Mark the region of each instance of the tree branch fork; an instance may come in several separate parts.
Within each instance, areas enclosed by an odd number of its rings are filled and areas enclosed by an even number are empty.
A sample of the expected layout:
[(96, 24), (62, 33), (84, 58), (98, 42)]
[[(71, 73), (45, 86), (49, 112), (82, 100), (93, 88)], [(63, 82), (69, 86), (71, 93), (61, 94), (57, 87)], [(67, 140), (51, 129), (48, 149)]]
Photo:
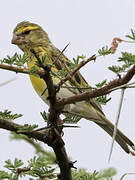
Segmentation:
[[(72, 164), (69, 160), (64, 146), (65, 144), (61, 137), (62, 129), (59, 125), (60, 121), (59, 115), (60, 115), (62, 111), (64, 106), (67, 104), (71, 104), (76, 102), (88, 100), (91, 98), (99, 97), (100, 96), (105, 95), (115, 90), (115, 88), (126, 84), (130, 81), (135, 74), (135, 65), (122, 77), (119, 78), (112, 81), (103, 87), (99, 89), (90, 89), (86, 92), (66, 98), (61, 99), (57, 101), (56, 94), (64, 83), (70, 79), (77, 71), (89, 62), (96, 59), (95, 55), (90, 58), (84, 62), (82, 63), (63, 79), (59, 82), (58, 86), (55, 86), (54, 85), (50, 74), (51, 70), (48, 66), (44, 66), (41, 61), (40, 59), (34, 50), (31, 50), (31, 51), (38, 61), (39, 63), (40, 68), (38, 72), (40, 76), (45, 82), (47, 86), (49, 99), (50, 103), (50, 110), (47, 124), (48, 124), (49, 129), (43, 132), (41, 131), (21, 132), (21, 134), (23, 134), (29, 137), (36, 139), (45, 143), (52, 147), (56, 155), (57, 160), (60, 168), (60, 172), (59, 179), (66, 180), (72, 180), (71, 171), (71, 167), (73, 167), (73, 162)], [(18, 127), (22, 125), (17, 124), (10, 121), (0, 119), (0, 128), (12, 131), (18, 133)], [(16, 72), (17, 73), (24, 73), (29, 74), (29, 69), (24, 68), (20, 68), (3, 64), (0, 64), (0, 68)], [(57, 87), (57, 91), (56, 92), (56, 87)]]
[[(90, 98), (93, 98), (108, 94), (115, 90), (119, 89), (119, 87), (122, 88), (126, 87), (126, 85), (133, 77), (135, 74), (135, 64), (133, 67), (129, 69), (127, 73), (123, 77), (119, 77), (119, 78), (113, 80), (109, 83), (103, 87), (98, 89), (88, 89), (88, 91), (74, 96), (72, 96), (68, 98), (64, 98), (60, 100), (56, 100), (58, 101), (56, 103), (58, 108), (67, 104), (75, 103), (75, 102), (87, 100)], [(84, 61), (76, 68), (69, 74), (63, 79), (62, 79), (56, 87), (60, 86), (60, 87), (67, 81), (81, 68), (89, 62), (93, 60), (96, 60), (96, 56), (94, 55), (93, 54), (84, 64)], [(26, 68), (21, 68), (14, 66), (4, 64), (0, 64), (0, 69), (3, 69), (11, 71), (18, 73), (30, 74), (29, 73), (30, 69)], [(37, 73), (41, 78), (47, 74), (46, 71), (46, 69), (40, 68)], [(125, 86), (121, 86), (124, 85), (125, 85)]]

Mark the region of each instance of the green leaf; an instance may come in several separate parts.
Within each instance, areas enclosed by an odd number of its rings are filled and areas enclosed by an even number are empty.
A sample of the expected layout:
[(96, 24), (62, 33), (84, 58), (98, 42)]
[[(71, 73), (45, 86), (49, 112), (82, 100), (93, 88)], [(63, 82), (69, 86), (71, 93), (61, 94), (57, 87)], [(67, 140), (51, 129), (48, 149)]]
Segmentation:
[(10, 64), (10, 65), (14, 64), (14, 63), (16, 60), (17, 53), (15, 53), (12, 57), (8, 56), (6, 57), (8, 58), (3, 58), (5, 59), (1, 60), (1, 64), (2, 63)]
[(45, 63), (45, 61), (48, 56), (46, 53), (44, 56), (43, 55), (41, 61), (44, 65)]
[(12, 57), (8, 56), (6, 57), (8, 58), (3, 58), (5, 59), (1, 60), (1, 63), (6, 63), (7, 64), (20, 66), (24, 66), (24, 64), (28, 61), (28, 57), (25, 53), (22, 55), (18, 55), (16, 52)]
[(102, 48), (98, 50), (99, 55), (102, 56), (103, 56), (111, 54), (111, 47), (110, 49), (107, 45), (106, 47), (102, 47)]
[(112, 180), (112, 177), (116, 174), (116, 170), (112, 168), (108, 168), (108, 169), (103, 170), (99, 172), (95, 171), (93, 173), (89, 173), (88, 171), (84, 169), (74, 170), (72, 172), (73, 180)]
[(132, 148), (135, 152), (135, 146), (132, 146)]
[(28, 56), (24, 53), (25, 54), (21, 55), (16, 54), (16, 59), (14, 63), (14, 65), (20, 66), (24, 66), (24, 65), (27, 61), (28, 60)]
[(31, 67), (31, 69), (27, 72), (30, 72), (28, 73), (37, 77), (41, 77), (40, 76), (38, 73), (39, 68), (36, 66), (35, 66)]
[(20, 127), (19, 125), (17, 132), (19, 133), (26, 132), (28, 132), (35, 130), (34, 129), (38, 127), (39, 126), (35, 124), (33, 125), (25, 125)]
[(107, 95), (102, 95), (104, 96), (101, 96), (94, 99), (99, 103), (103, 105), (106, 105), (111, 99), (112, 98), (107, 98)]
[(76, 115), (67, 114), (66, 116), (67, 117), (63, 119), (64, 122), (72, 124), (76, 124), (80, 121), (81, 117)]
[(0, 171), (0, 180), (5, 180), (5, 178), (11, 180), (11, 176), (8, 172), (2, 171)]
[(135, 55), (131, 53), (124, 52), (120, 53), (122, 54), (122, 56), (118, 58), (118, 62), (124, 63), (120, 66), (117, 66), (115, 65), (108, 67), (108, 69), (117, 74), (119, 74), (127, 71), (131, 66), (135, 64)]
[(40, 112), (40, 113), (42, 117), (45, 121), (46, 123), (48, 119), (47, 113), (44, 111), (42, 112)]
[(62, 69), (58, 71), (57, 75), (63, 78), (66, 76), (67, 76), (67, 71), (66, 73), (65, 68), (62, 68)]
[(6, 165), (4, 167), (8, 168), (9, 169), (15, 169), (21, 167), (23, 164), (22, 160), (18, 160), (16, 157), (14, 161), (13, 164), (9, 158), (6, 162), (5, 160)]
[(131, 35), (126, 35), (126, 37), (135, 41), (135, 32), (132, 28), (131, 31)]
[(108, 67), (108, 69), (117, 74), (121, 74), (120, 73), (125, 71), (125, 68), (118, 66), (113, 65), (113, 66)]
[(96, 85), (97, 88), (102, 88), (103, 86), (107, 84), (107, 80), (103, 80), (103, 81), (97, 84)]
[[(43, 65), (47, 65), (47, 63), (45, 61), (48, 56), (46, 53), (45, 55), (43, 55), (40, 59), (40, 60)], [(36, 67), (37, 66), (40, 67), (40, 63), (37, 59), (35, 62)], [(49, 63), (48, 65), (50, 65)]]
[(0, 111), (0, 118), (4, 120), (12, 120), (16, 119), (23, 116), (21, 115), (23, 114), (11, 114), (11, 111), (7, 110), (2, 111), (4, 112)]
[(79, 63), (85, 59), (87, 57), (83, 55), (80, 56), (77, 56), (77, 58), (73, 58), (73, 62), (71, 62), (70, 67), (72, 69), (76, 68), (79, 64)]
[(109, 169), (105, 169), (99, 172), (99, 175), (98, 173), (97, 178), (101, 179), (102, 178), (109, 178), (115, 175), (116, 175), (116, 170), (113, 168), (107, 168)]
[(126, 65), (130, 67), (131, 65), (135, 64), (135, 55), (131, 53), (126, 52), (122, 52), (122, 57), (120, 57), (118, 58), (118, 62), (122, 62), (126, 64)]
[(50, 176), (51, 179), (57, 176), (54, 175), (54, 172), (55, 168), (52, 168), (48, 163), (46, 160), (47, 159), (43, 156), (38, 157), (34, 156), (34, 158), (29, 160), (28, 163), (29, 163), (29, 167), (31, 167), (31, 171), (27, 173), (30, 175), (34, 177), (38, 177), (41, 176), (39, 177), (47, 176), (45, 177)]
[[(106, 98), (108, 97), (108, 93), (107, 95), (100, 96), (94, 99), (97, 101), (97, 102), (103, 105), (106, 105), (107, 103), (108, 102), (112, 99), (110, 98)], [(103, 80), (103, 81), (97, 84), (96, 85), (97, 88), (101, 88), (107, 84), (107, 80)]]

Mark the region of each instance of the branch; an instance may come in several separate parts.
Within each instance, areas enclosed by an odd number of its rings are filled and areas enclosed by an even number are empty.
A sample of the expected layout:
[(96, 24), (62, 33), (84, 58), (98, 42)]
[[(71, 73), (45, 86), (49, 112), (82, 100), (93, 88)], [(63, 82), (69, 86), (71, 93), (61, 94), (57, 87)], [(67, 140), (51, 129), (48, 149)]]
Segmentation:
[[(45, 133), (42, 133), (37, 131), (25, 132), (21, 132), (21, 134), (23, 134), (29, 137), (34, 138), (47, 144), (52, 147), (56, 155), (57, 160), (60, 168), (60, 178), (66, 180), (70, 180), (72, 179), (71, 174), (71, 169), (70, 164), (71, 164), (68, 159), (68, 157), (65, 150), (64, 143), (60, 135), (62, 128), (58, 126), (59, 121), (59, 117), (60, 111), (56, 110), (56, 103), (55, 105), (56, 99), (56, 94), (55, 87), (54, 87), (52, 79), (50, 75), (50, 67), (46, 66), (43, 65), (40, 59), (36, 53), (32, 48), (31, 51), (39, 62), (39, 66), (43, 68), (41, 69), (39, 69), (37, 73), (44, 80), (47, 85), (48, 92), (49, 96), (48, 98), (50, 102), (50, 112), (48, 120), (48, 124), (51, 128)], [(24, 126), (21, 126), (12, 122), (0, 119), (0, 128), (6, 129), (18, 133), (18, 128)], [(26, 68), (19, 68), (19, 67), (2, 64), (0, 64), (0, 68), (3, 69), (4, 69), (18, 73), (30, 74), (30, 70)]]
[(57, 103), (57, 107), (60, 108), (62, 106), (67, 105), (65, 104), (70, 104), (81, 101), (90, 100), (88, 99), (98, 97), (104, 95), (105, 95), (113, 91), (113, 89), (119, 86), (123, 85), (127, 83), (131, 80), (135, 73), (135, 65), (126, 73), (127, 74), (123, 76), (123, 78), (116, 79), (112, 81), (102, 88), (94, 90), (90, 90), (84, 93), (83, 93), (73, 96), (66, 98), (64, 98), (58, 101)]
[(47, 137), (48, 137), (48, 145), (52, 147), (55, 153), (58, 164), (60, 168), (60, 172), (59, 179), (66, 180), (72, 180), (70, 161), (69, 160), (64, 146), (65, 144), (61, 137), (61, 135), (62, 129), (58, 127), (60, 120), (59, 116), (61, 112), (62, 108), (58, 110), (56, 108), (56, 90), (54, 86), (52, 78), (50, 74), (51, 69), (50, 67), (46, 65), (46, 66), (43, 65), (39, 57), (35, 51), (34, 50), (34, 49), (29, 50), (31, 51), (38, 61), (39, 65), (39, 67), (42, 67), (46, 73), (44, 75), (40, 76), (45, 82), (47, 86), (48, 92), (48, 99), (50, 103), (50, 106), (48, 120), (48, 126), (51, 127), (49, 130)]
[(46, 143), (46, 139), (45, 136), (46, 138), (46, 133), (44, 132), (33, 131), (21, 132), (17, 131), (21, 128), (25, 126), (23, 126), (18, 124), (11, 121), (0, 119), (0, 128), (7, 130), (12, 131), (18, 134), (22, 134), (27, 136), (27, 137), (36, 139), (42, 142)]
[(112, 144), (111, 145), (109, 157), (108, 162), (110, 161), (113, 149), (113, 147), (116, 135), (117, 131), (118, 124), (121, 110), (122, 108), (122, 104), (123, 102), (125, 89), (123, 88), (121, 91), (121, 96), (119, 105), (118, 110), (118, 111), (115, 124), (113, 132), (112, 140)]
[[(58, 126), (59, 124), (59, 116), (62, 111), (62, 109), (66, 104), (70, 104), (81, 101), (89, 100), (90, 98), (94, 98), (100, 96), (105, 95), (113, 91), (115, 87), (121, 86), (127, 83), (131, 80), (135, 73), (135, 65), (129, 70), (123, 78), (116, 79), (112, 81), (108, 84), (102, 88), (98, 89), (88, 90), (87, 92), (72, 96), (68, 98), (64, 98), (60, 100), (56, 100), (56, 89), (53, 83), (52, 79), (50, 75), (51, 68), (48, 66), (44, 66), (36, 53), (32, 48), (31, 51), (38, 61), (39, 62), (39, 66), (43, 68), (44, 69), (37, 71), (40, 76), (45, 82), (47, 86), (49, 98), (48, 99), (50, 103), (50, 111), (48, 119), (48, 125), (50, 128), (47, 132), (43, 133), (36, 131), (32, 132), (21, 132), (21, 134), (28, 135), (26, 136), (31, 137), (48, 144), (48, 145), (52, 147), (56, 155), (59, 167), (60, 167), (60, 174), (59, 178), (65, 180), (70, 180), (72, 179), (71, 174), (71, 164), (66, 153), (64, 145), (64, 141), (62, 140), (61, 135), (62, 129)], [(81, 62), (80, 65), (67, 75), (66, 78), (62, 79), (58, 85), (58, 89), (77, 72), (82, 67), (87, 63), (92, 60), (96, 60), (96, 56), (95, 55), (86, 60)], [(1, 128), (13, 131), (17, 133), (18, 129), (15, 124), (11, 124), (14, 122), (10, 122), (10, 124), (8, 124), (9, 122), (4, 120), (4, 123), (0, 118), (0, 128)], [(0, 68), (5, 69), (16, 72), (29, 74), (29, 69), (24, 68), (24, 69), (16, 67), (0, 64)]]
[(0, 68), (3, 69), (11, 71), (18, 73), (23, 73), (28, 74), (28, 69), (26, 68), (21, 68), (17, 67), (4, 64), (0, 64)]
[[(23, 126), (18, 124), (11, 121), (0, 119), (0, 128), (7, 130), (12, 131), (18, 134), (21, 134), (25, 135), (29, 138), (33, 138), (40, 141), (45, 143), (49, 145), (50, 147), (50, 141), (50, 137), (48, 137), (48, 131), (41, 132), (37, 131), (33, 131), (21, 132), (17, 131), (21, 128), (25, 126)], [(56, 155), (58, 163), (60, 167), (61, 171), (61, 176), (63, 179), (64, 180), (71, 180), (71, 174), (69, 174), (69, 170), (67, 169), (71, 169), (69, 160), (68, 159), (65, 149), (58, 140), (55, 143), (53, 139), (53, 143), (51, 141), (51, 147), (52, 147)], [(55, 135), (56, 137), (56, 134)]]
[(71, 79), (75, 74), (77, 72), (84, 66), (89, 62), (93, 60), (96, 60), (96, 56), (94, 55), (92, 56), (86, 60), (84, 60), (81, 62), (80, 63), (76, 68), (72, 71), (63, 79), (59, 82), (57, 86), (58, 88), (59, 90), (60, 88), (66, 81)]
[(12, 78), (4, 82), (0, 83), (0, 87), (4, 86), (13, 81), (17, 79), (17, 77), (13, 77), (15, 78)]
[[(14, 66), (3, 64), (0, 63), (0, 69), (2, 69), (12, 71), (17, 73), (30, 74), (30, 69), (26, 68), (22, 68)], [(38, 75), (44, 75), (45, 73), (45, 71), (41, 69), (40, 69), (37, 71)]]

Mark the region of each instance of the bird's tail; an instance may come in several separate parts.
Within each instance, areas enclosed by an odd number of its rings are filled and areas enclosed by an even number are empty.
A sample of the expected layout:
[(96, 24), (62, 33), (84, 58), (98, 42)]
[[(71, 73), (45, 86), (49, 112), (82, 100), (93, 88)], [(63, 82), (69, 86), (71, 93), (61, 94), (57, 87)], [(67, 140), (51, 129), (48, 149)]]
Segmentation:
[[(126, 153), (130, 153), (129, 147), (127, 146), (132, 146), (130, 147), (134, 146), (134, 143), (125, 135), (118, 129), (117, 130), (115, 139), (116, 141), (122, 148)], [(102, 115), (102, 118), (105, 123), (95, 122), (95, 123), (103, 129), (112, 137), (113, 135), (114, 126), (105, 116), (100, 114), (100, 118)]]

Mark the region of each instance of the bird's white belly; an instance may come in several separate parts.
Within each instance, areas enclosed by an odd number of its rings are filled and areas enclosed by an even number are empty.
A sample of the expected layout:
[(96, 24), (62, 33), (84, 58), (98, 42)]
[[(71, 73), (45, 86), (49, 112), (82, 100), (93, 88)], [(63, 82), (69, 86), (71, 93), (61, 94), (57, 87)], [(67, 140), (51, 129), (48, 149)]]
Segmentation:
[[(89, 102), (83, 101), (79, 101), (81, 102), (77, 102), (73, 104), (69, 104), (64, 107), (65, 112), (66, 111), (80, 115), (85, 118), (91, 120), (95, 121), (100, 120), (100, 118), (98, 114), (97, 113), (97, 112)], [(59, 99), (66, 98), (76, 95), (72, 92), (68, 90), (70, 89), (63, 88), (62, 87), (57, 95), (58, 100)]]

